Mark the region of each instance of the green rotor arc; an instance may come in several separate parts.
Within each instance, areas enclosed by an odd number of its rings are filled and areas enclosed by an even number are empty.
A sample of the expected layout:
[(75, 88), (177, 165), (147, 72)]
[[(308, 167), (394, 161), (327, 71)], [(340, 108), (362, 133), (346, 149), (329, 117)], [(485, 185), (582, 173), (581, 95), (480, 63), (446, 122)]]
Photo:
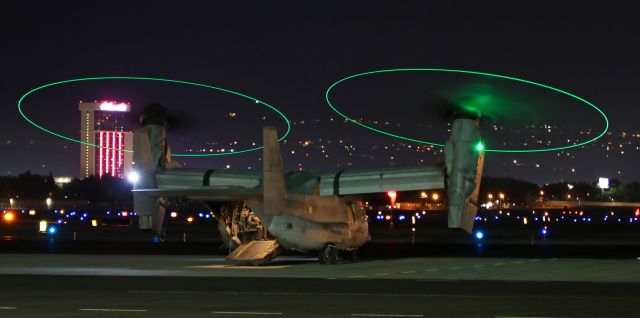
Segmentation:
[(339, 110), (331, 103), (330, 94), (335, 87), (344, 82), (354, 78), (383, 73), (402, 72), (435, 72), (458, 73), (485, 76), (519, 82), (540, 87), (568, 96), (581, 102), (596, 110), (599, 115), (604, 119), (605, 126), (601, 133), (591, 139), (575, 144), (559, 147), (535, 149), (484, 149), (485, 152), (512, 153), (544, 152), (551, 151), (557, 151), (572, 148), (579, 147), (595, 141), (607, 133), (609, 126), (609, 120), (603, 111), (590, 102), (578, 96), (563, 90), (548, 85), (510, 76), (496, 74), (476, 71), (456, 69), (430, 68), (398, 68), (394, 69), (387, 69), (371, 71), (355, 74), (340, 79), (329, 86), (325, 93), (325, 99), (331, 109), (345, 119), (351, 122), (369, 130), (398, 139), (424, 144), (443, 147), (443, 144), (408, 137), (396, 134), (373, 127), (351, 118)]
[[(29, 95), (45, 88), (60, 85), (77, 82), (103, 80), (126, 80), (153, 81), (195, 86), (216, 90), (235, 95), (253, 101), (257, 104), (263, 105), (277, 113), (285, 122), (287, 126), (286, 132), (277, 140), (281, 141), (287, 137), (291, 129), (290, 121), (279, 109), (260, 100), (239, 92), (223, 88), (205, 84), (179, 80), (160, 78), (128, 76), (104, 76), (102, 77), (91, 77), (71, 79), (49, 83), (32, 89), (21, 96), (18, 102), (18, 110), (21, 116), (29, 123), (37, 128), (50, 134), (66, 140), (72, 141), (81, 144), (99, 148), (112, 149), (107, 147), (102, 147), (99, 145), (86, 142), (66, 136), (46, 128), (30, 119), (24, 112), (22, 108), (22, 104)], [(220, 156), (238, 154), (259, 150), (263, 148), (262, 146), (230, 152), (218, 153), (210, 153), (198, 154), (182, 153), (171, 154), (172, 157), (199, 157)], [(131, 152), (131, 150), (122, 150), (126, 152)]]

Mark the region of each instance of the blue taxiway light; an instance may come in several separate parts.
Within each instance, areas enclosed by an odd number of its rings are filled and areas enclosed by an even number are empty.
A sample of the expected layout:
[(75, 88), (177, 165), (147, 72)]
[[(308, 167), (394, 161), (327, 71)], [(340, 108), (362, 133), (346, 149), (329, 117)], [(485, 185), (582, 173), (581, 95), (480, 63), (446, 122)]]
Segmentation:
[(475, 237), (478, 239), (482, 239), (484, 236), (483, 232), (482, 231), (478, 231), (475, 233)]
[(49, 231), (50, 234), (52, 234), (56, 233), (56, 228), (53, 226), (51, 226), (48, 231)]

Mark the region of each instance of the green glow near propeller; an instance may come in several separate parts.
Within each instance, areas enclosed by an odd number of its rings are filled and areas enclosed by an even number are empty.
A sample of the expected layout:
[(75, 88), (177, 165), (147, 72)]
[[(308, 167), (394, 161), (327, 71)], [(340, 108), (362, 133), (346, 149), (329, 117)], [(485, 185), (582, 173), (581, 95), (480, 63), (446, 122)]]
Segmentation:
[[(376, 74), (398, 72), (428, 72), (457, 73), (484, 76), (518, 82), (547, 89), (567, 96), (579, 101), (595, 110), (602, 118), (604, 122), (604, 128), (598, 135), (591, 139), (576, 144), (559, 147), (544, 148), (538, 149), (488, 149), (483, 145), (484, 152), (520, 153), (558, 151), (582, 146), (595, 141), (603, 136), (608, 131), (609, 125), (608, 119), (604, 112), (592, 103), (578, 96), (563, 90), (547, 85), (515, 77), (476, 71), (452, 69), (430, 68), (399, 68), (397, 69), (388, 69), (365, 72), (352, 75), (343, 78), (335, 82), (329, 86), (325, 93), (325, 98), (330, 108), (339, 115), (351, 122), (360, 126), (378, 133), (399, 139), (424, 144), (436, 146), (445, 146), (442, 144), (408, 137), (381, 130), (367, 125), (359, 121), (352, 119), (337, 109), (332, 103), (330, 99), (331, 91), (340, 84), (351, 79)], [(492, 101), (495, 97), (488, 95), (479, 94), (478, 96), (473, 96), (468, 100), (459, 102), (465, 110), (486, 115), (491, 118), (495, 114), (505, 114), (509, 111), (504, 104)], [(484, 109), (487, 107), (491, 107), (491, 109)]]

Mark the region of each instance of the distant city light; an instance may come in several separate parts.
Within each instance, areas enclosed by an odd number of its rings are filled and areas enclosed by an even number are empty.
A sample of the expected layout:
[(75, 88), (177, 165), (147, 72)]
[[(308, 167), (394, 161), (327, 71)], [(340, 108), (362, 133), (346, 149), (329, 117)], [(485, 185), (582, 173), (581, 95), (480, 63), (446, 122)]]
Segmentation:
[(598, 188), (603, 189), (609, 189), (610, 185), (609, 182), (609, 178), (606, 178), (600, 177), (598, 181)]

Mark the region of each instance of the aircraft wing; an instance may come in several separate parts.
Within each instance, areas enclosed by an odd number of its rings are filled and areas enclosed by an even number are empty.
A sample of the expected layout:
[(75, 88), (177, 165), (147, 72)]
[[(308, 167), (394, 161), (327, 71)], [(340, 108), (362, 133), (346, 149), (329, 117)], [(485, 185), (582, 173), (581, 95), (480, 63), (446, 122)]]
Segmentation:
[(445, 169), (444, 165), (433, 165), (433, 166), (402, 168), (393, 168), (370, 170), (343, 170), (336, 173), (326, 174), (321, 175), (320, 188), (320, 195), (324, 196), (333, 195), (346, 195), (355, 194), (378, 193), (392, 190), (397, 191), (423, 190), (432, 189), (441, 189), (445, 188)]
[(197, 200), (218, 201), (216, 202), (234, 201), (255, 200), (262, 197), (262, 193), (260, 189), (239, 187), (193, 187), (189, 188), (172, 188), (150, 189), (136, 189), (132, 191), (135, 193), (140, 193), (148, 196), (157, 198), (162, 197), (186, 197)]

